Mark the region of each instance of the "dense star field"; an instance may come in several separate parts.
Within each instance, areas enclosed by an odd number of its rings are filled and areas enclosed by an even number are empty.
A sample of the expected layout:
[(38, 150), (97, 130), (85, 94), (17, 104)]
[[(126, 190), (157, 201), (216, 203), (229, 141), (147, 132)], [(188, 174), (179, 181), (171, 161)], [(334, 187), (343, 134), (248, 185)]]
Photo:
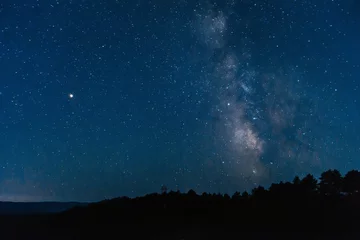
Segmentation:
[(282, 180), (290, 180), (296, 175), (317, 174), (329, 168), (336, 168), (343, 172), (359, 167), (360, 99), (360, 44), (360, 3), (356, 0), (234, 0), (202, 1), (178, 0), (174, 1), (66, 0), (1, 0), (0, 5), (0, 201), (95, 201), (122, 195), (136, 196), (159, 190), (164, 183), (170, 190), (232, 193)]

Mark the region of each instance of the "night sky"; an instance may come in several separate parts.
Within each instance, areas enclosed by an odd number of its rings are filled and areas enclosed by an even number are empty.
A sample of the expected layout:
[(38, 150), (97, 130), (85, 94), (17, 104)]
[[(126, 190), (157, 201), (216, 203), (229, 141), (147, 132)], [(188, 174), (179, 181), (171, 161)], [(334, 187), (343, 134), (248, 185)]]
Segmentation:
[(336, 168), (343, 172), (360, 167), (360, 61), (360, 2), (356, 0), (222, 0), (215, 1), (171, 0), (131, 0), (0, 0), (0, 200), (21, 201), (94, 201), (125, 195), (133, 197), (160, 190), (163, 184), (171, 190), (230, 193), (248, 190), (260, 184), (266, 187), (271, 183), (311, 173), (317, 176), (324, 170)]

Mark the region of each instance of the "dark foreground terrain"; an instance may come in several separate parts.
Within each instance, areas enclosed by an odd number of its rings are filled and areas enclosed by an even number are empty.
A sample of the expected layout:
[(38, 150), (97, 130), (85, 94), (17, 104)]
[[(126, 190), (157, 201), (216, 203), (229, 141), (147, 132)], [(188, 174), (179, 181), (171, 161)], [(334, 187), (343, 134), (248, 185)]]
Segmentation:
[(360, 239), (360, 173), (356, 171), (351, 171), (343, 178), (337, 170), (322, 173), (319, 183), (314, 177), (309, 175), (302, 179), (297, 178), (291, 183), (284, 183), (274, 184), (267, 190), (262, 187), (254, 188), (251, 194), (243, 193), (236, 193), (232, 196), (206, 193), (198, 195), (192, 190), (185, 194), (178, 192), (168, 192), (163, 188), (163, 194), (153, 194), (133, 199), (121, 198), (95, 203), (85, 207), (76, 207), (61, 213), (37, 215), (9, 216), (2, 216), (0, 220), (1, 239), (173, 239), (277, 239), (282, 236), (288, 239)]
[(88, 205), (86, 203), (70, 202), (0, 202), (0, 215), (26, 215), (40, 213), (56, 213), (65, 211), (76, 206), (84, 206)]

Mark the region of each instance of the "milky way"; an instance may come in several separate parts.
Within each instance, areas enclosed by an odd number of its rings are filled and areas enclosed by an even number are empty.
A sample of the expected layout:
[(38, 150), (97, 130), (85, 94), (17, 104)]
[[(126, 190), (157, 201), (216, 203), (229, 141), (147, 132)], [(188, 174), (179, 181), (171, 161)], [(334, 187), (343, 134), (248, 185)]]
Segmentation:
[[(252, 53), (246, 35), (242, 36), (242, 44), (229, 46), (225, 40), (230, 37), (227, 28), (229, 16), (222, 11), (215, 11), (210, 9), (201, 14), (197, 14), (195, 27), (200, 40), (207, 47), (212, 60), (208, 65), (212, 72), (211, 77), (211, 90), (214, 97), (213, 114), (217, 116), (215, 141), (221, 140), (225, 150), (226, 160), (222, 162), (226, 167), (226, 176), (233, 176), (237, 179), (235, 185), (247, 187), (277, 179), (272, 174), (272, 170), (281, 171), (287, 168), (292, 168), (295, 173), (300, 173), (306, 169), (314, 169), (320, 165), (319, 152), (322, 146), (313, 147), (311, 140), (307, 138), (306, 133), (317, 126), (311, 124), (313, 116), (317, 114), (314, 103), (304, 94), (307, 89), (300, 83), (301, 75), (296, 73), (293, 66), (286, 65), (266, 67), (261, 69), (252, 63)], [(303, 104), (309, 102), (308, 106)], [(300, 73), (302, 69), (297, 69)]]

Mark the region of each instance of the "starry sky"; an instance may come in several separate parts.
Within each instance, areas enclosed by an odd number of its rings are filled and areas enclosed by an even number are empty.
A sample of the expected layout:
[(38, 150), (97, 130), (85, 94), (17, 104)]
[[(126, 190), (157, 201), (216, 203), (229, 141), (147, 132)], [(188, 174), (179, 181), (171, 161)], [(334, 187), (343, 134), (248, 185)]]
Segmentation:
[(210, 1), (169, 0), (1, 0), (0, 5), (0, 201), (95, 201), (125, 195), (133, 197), (160, 190), (164, 183), (170, 190), (232, 193), (275, 182), (311, 173), (317, 176), (324, 170), (336, 168), (343, 172), (360, 167), (359, 157), (360, 107), (360, 62), (360, 3), (356, 0), (217, 0)]

